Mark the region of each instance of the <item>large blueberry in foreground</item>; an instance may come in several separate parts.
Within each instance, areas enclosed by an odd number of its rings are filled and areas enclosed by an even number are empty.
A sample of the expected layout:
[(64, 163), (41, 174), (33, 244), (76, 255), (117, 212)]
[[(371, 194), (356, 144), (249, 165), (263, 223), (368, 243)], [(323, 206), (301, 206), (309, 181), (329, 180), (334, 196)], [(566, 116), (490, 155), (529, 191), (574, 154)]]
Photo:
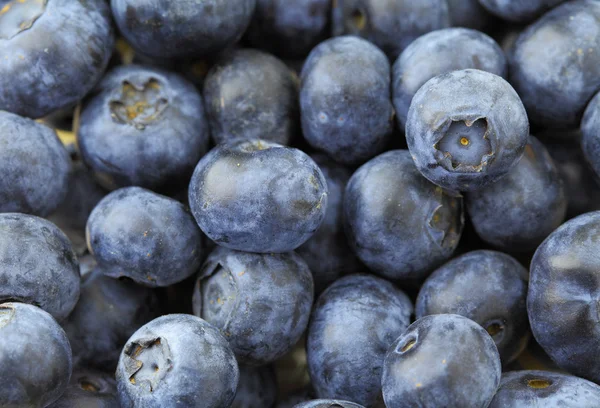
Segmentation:
[(179, 75), (158, 69), (135, 66), (120, 66), (109, 72), (83, 106), (79, 120), (78, 144), (84, 161), (107, 187), (112, 188), (133, 185), (154, 189), (172, 188), (186, 182), (200, 158), (207, 152), (209, 140), (209, 131), (202, 100), (194, 85)]
[(600, 382), (600, 361), (597, 357), (597, 352), (600, 347), (600, 327), (598, 323), (598, 309), (600, 302), (600, 260), (597, 255), (600, 244), (600, 212), (591, 212), (572, 219), (561, 226), (548, 237), (537, 249), (531, 263), (529, 288), (527, 302), (528, 313), (533, 335), (549, 356), (562, 368), (577, 376), (596, 382)]
[(391, 346), (385, 358), (382, 377), (383, 397), (387, 408), (419, 407), (424, 408), (454, 407), (487, 408), (495, 393), (500, 382), (501, 366), (499, 355), (493, 340), (483, 328), (471, 320), (461, 316), (449, 314), (443, 314), (423, 317), (411, 325)]
[(271, 366), (258, 367), (240, 366), (239, 369), (240, 370), (239, 381), (235, 398), (230, 408), (272, 408), (277, 398), (277, 380), (274, 372)]
[(49, 221), (33, 216), (14, 213), (0, 214), (0, 302), (9, 301), (28, 303), (38, 306), (60, 321), (66, 318), (76, 305), (80, 292), (80, 284), (79, 265), (71, 244), (65, 234)]
[(406, 126), (406, 137), (409, 149), (419, 171), (434, 183), (448, 189), (460, 191), (475, 190), (500, 179), (516, 164), (523, 154), (529, 134), (529, 125), (526, 111), (518, 95), (508, 82), (494, 74), (474, 69), (465, 69), (437, 76), (424, 84), (414, 96), (408, 114)]
[(27, 117), (38, 118), (76, 103), (88, 93), (102, 76), (113, 50), (113, 35), (109, 7), (104, 0), (75, 1), (71, 0), (23, 0), (11, 1), (3, 0), (0, 12), (0, 67), (0, 109), (10, 111)]
[(188, 209), (175, 200), (138, 187), (128, 187), (114, 191), (101, 200), (92, 212), (88, 220), (86, 231), (88, 246), (105, 275), (116, 278), (124, 276), (132, 279), (140, 284), (151, 287), (171, 285), (188, 277), (197, 271), (202, 257), (201, 233)]
[(600, 401), (600, 386), (589, 381), (566, 374), (543, 371), (529, 371), (525, 370), (508, 372), (503, 375), (498, 391), (488, 408), (529, 408), (534, 407), (557, 408), (597, 408)]
[(290, 351), (304, 332), (307, 326), (313, 301), (313, 281), (311, 273), (306, 264), (298, 255), (292, 252), (283, 254), (259, 254), (239, 252), (218, 246), (210, 255), (200, 271), (193, 298), (194, 314), (204, 319), (222, 332), (229, 342), (239, 362), (252, 365), (263, 365), (274, 361)]
[(457, 245), (462, 232), (463, 224), (462, 198), (448, 193), (428, 181), (418, 172), (408, 151), (404, 150), (393, 150), (385, 153), (371, 160), (358, 169), (347, 184), (344, 197), (344, 220), (346, 233), (351, 246), (360, 259), (373, 271), (383, 276), (394, 279), (419, 279), (425, 277), (431, 270), (450, 258)]
[(260, 140), (232, 142), (217, 146), (198, 163), (189, 187), (189, 202), (191, 210), (202, 231), (211, 239), (222, 246), (242, 251), (268, 253), (292, 251), (310, 238), (321, 224), (325, 215), (328, 191), (325, 179), (321, 171), (311, 158), (299, 150)]
[(308, 331), (307, 346), (308, 367), (312, 383), (319, 398), (333, 398), (352, 401), (371, 407), (381, 398), (381, 372), (384, 355), (391, 344), (409, 325), (413, 307), (408, 297), (391, 283), (380, 278), (366, 275), (352, 275), (337, 280), (322, 293), (314, 307)]
[(0, 379), (0, 407), (46, 407), (60, 397), (67, 387), (71, 375), (72, 367), (71, 349), (64, 331), (48, 313), (34, 306), (20, 303), (5, 303), (0, 305)]
[(182, 314), (174, 314), (160, 317), (150, 322), (134, 333), (125, 346), (122, 352), (116, 374), (119, 401), (122, 408), (148, 408), (152, 407), (171, 408), (181, 407), (216, 408), (229, 407), (234, 399), (239, 377), (239, 370), (235, 357), (226, 340), (215, 328), (198, 317)]
[(512, 22), (525, 23), (531, 21), (557, 5), (565, 1), (566, 0), (478, 0), (488, 11), (501, 18)]
[(65, 391), (59, 399), (47, 408), (118, 408), (119, 404), (117, 398), (116, 383), (113, 376), (105, 373), (93, 370), (80, 368), (74, 370), (69, 384)]
[(322, 399), (320, 400), (315, 400), (302, 403), (295, 405), (294, 408), (365, 408), (361, 405), (357, 404), (351, 402), (338, 400), (328, 400)]
[(53, 130), (32, 120), (7, 112), (0, 111), (0, 192), (0, 212), (13, 212), (28, 213), (41, 216), (46, 216), (53, 212), (60, 204), (67, 194), (71, 162), (67, 152)]

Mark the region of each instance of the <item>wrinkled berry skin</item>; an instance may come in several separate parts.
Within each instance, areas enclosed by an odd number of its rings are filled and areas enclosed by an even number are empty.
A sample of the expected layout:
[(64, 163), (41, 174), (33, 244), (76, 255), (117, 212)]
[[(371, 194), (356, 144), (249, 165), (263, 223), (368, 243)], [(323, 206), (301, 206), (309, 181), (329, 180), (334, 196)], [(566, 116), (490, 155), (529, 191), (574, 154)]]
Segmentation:
[(526, 305), (528, 271), (516, 259), (500, 252), (485, 250), (476, 250), (457, 257), (436, 270), (426, 280), (420, 290), (416, 303), (416, 318), (438, 314), (457, 314), (468, 318), (479, 324), (490, 333), (499, 351), (503, 364), (507, 364), (514, 360), (525, 348), (530, 336)]
[(201, 233), (188, 210), (180, 202), (139, 187), (128, 187), (114, 191), (101, 200), (91, 213), (87, 223), (86, 234), (89, 249), (94, 255), (103, 273), (114, 278), (125, 276), (140, 284), (151, 287), (168, 286), (178, 282), (195, 273), (201, 262), (202, 252)]
[(65, 391), (59, 399), (47, 408), (118, 408), (119, 406), (116, 394), (116, 383), (113, 375), (109, 375), (98, 371), (79, 368), (74, 370), (69, 383)]
[(337, 280), (322, 293), (315, 305), (308, 330), (307, 347), (308, 367), (312, 383), (319, 398), (332, 398), (353, 401), (369, 407), (374, 405), (381, 398), (381, 374), (383, 358), (389, 346), (409, 325), (413, 307), (408, 297), (388, 281), (370, 275), (352, 275)]
[(454, 407), (487, 408), (499, 384), (501, 375), (501, 365), (499, 355), (493, 340), (484, 329), (471, 320), (461, 316), (449, 314), (425, 316), (411, 325), (394, 343), (389, 349), (383, 365), (382, 387), (384, 400), (387, 408), (411, 407), (416, 406), (424, 408)]
[(247, 49), (237, 49), (225, 53), (219, 57), (204, 80), (203, 95), (212, 138), (217, 144), (238, 139), (262, 139), (285, 145), (289, 145), (299, 128), (298, 86), (296, 76), (283, 62), (273, 56), (257, 50)]
[(451, 257), (460, 239), (464, 222), (461, 196), (450, 196), (441, 188), (429, 182), (419, 174), (408, 151), (404, 150), (393, 150), (376, 157), (358, 169), (347, 184), (344, 197), (344, 221), (346, 234), (351, 247), (360, 260), (371, 270), (387, 278), (394, 279), (418, 279), (426, 277), (432, 270)]
[(148, 56), (158, 58), (198, 58), (218, 53), (236, 42), (242, 35), (250, 22), (257, 0), (204, 0), (200, 1), (194, 0), (173, 1), (169, 0), (111, 0), (111, 7), (115, 21), (122, 35), (136, 50)]
[(419, 37), (407, 47), (393, 65), (393, 100), (397, 118), (400, 129), (405, 130), (406, 120), (412, 99), (421, 86), (435, 76), (457, 70), (472, 68), (492, 73), (505, 78), (507, 74), (507, 64), (505, 55), (501, 48), (492, 38), (485, 34), (475, 30), (463, 28), (448, 28), (434, 31)]
[(168, 408), (183, 407), (214, 408), (229, 407), (234, 399), (239, 377), (239, 370), (235, 357), (226, 340), (215, 328), (200, 318), (185, 314), (173, 314), (160, 317), (148, 323), (133, 334), (123, 349), (116, 372), (118, 396), (122, 408), (140, 408), (159, 407)]
[(297, 249), (297, 253), (305, 260), (312, 272), (315, 284), (315, 294), (319, 294), (330, 284), (341, 276), (362, 271), (364, 267), (350, 249), (343, 228), (343, 196), (345, 188), (352, 174), (350, 170), (334, 162), (326, 156), (321, 154), (316, 154), (311, 156), (323, 173), (329, 190), (327, 208), (324, 221), (312, 237)]
[(530, 279), (527, 302), (528, 313), (533, 335), (549, 356), (562, 368), (577, 376), (596, 382), (600, 382), (600, 361), (596, 358), (600, 343), (600, 330), (598, 326), (597, 310), (600, 297), (600, 263), (597, 257), (597, 249), (600, 244), (600, 212), (590, 212), (566, 222), (555, 231), (538, 247), (531, 262)]
[(582, 120), (581, 125), (581, 132), (582, 136), (581, 141), (581, 147), (587, 162), (596, 175), (596, 179), (598, 180), (600, 176), (600, 92), (589, 103)]
[(529, 134), (529, 125), (526, 111), (517, 94), (508, 82), (494, 74), (474, 69), (465, 69), (440, 75), (426, 82), (415, 94), (408, 113), (406, 125), (406, 137), (409, 149), (419, 171), (432, 182), (449, 190), (462, 191), (476, 190), (501, 178), (516, 164), (523, 154)]
[(109, 72), (83, 106), (79, 121), (78, 142), (83, 160), (94, 171), (105, 186), (112, 189), (133, 185), (159, 190), (187, 181), (197, 163), (208, 149), (209, 133), (202, 99), (193, 84), (176, 74), (154, 68), (131, 65), (118, 67)]
[(383, 50), (392, 61), (416, 38), (425, 33), (450, 26), (450, 16), (447, 0), (424, 0), (420, 1), (404, 0), (337, 0), (333, 2), (332, 17), (332, 31), (334, 35), (355, 35), (365, 38)]
[(542, 241), (564, 221), (568, 203), (562, 179), (559, 172), (547, 150), (535, 137), (530, 137), (523, 156), (507, 175), (494, 183), (467, 194), (465, 198), (468, 213), (475, 229), (481, 239), (502, 250), (509, 252), (526, 252), (535, 250)]
[(7, 212), (19, 212), (42, 216), (46, 216), (53, 212), (65, 198), (67, 193), (71, 166), (69, 155), (54, 131), (47, 127), (34, 121), (8, 112), (0, 111), (0, 169), (0, 213)]
[(526, 23), (535, 19), (559, 4), (565, 2), (565, 0), (479, 0), (480, 4), (484, 7), (491, 13), (505, 20), (517, 23)]
[(296, 254), (292, 252), (284, 254), (256, 254), (239, 252), (218, 246), (209, 256), (201, 270), (194, 289), (193, 302), (194, 314), (202, 318), (221, 331), (226, 338), (240, 363), (257, 366), (270, 363), (281, 357), (291, 350), (301, 337), (307, 326), (313, 301), (313, 279), (306, 263)]
[(451, 27), (463, 27), (483, 31), (488, 26), (491, 21), (491, 16), (483, 7), (478, 0), (447, 0), (450, 15)]
[(21, 303), (2, 303), (0, 307), (0, 379), (0, 407), (46, 407), (60, 397), (67, 387), (71, 375), (72, 367), (71, 349), (64, 331), (48, 313), (37, 307)]
[(64, 320), (74, 308), (79, 298), (80, 288), (79, 265), (71, 244), (63, 232), (50, 222), (38, 217), (15, 213), (0, 214), (0, 301), (13, 301), (33, 304), (43, 309), (59, 321)]
[(272, 408), (277, 398), (277, 380), (272, 367), (268, 366), (255, 368), (246, 366), (239, 366), (240, 375), (236, 395), (230, 408)]
[(568, 2), (550, 11), (522, 32), (509, 54), (509, 63), (510, 81), (521, 97), (531, 121), (539, 126), (557, 128), (557, 127), (570, 128), (578, 126), (584, 111), (590, 99), (600, 88), (600, 58), (596, 48), (600, 40), (600, 2), (589, 0), (580, 0)]
[(346, 401), (334, 400), (328, 400), (322, 399), (320, 400), (315, 400), (302, 403), (294, 406), (294, 408), (364, 408), (363, 406), (350, 402)]
[(66, 332), (72, 348), (74, 361), (77, 365), (94, 366), (107, 371), (114, 371), (117, 364), (123, 346), (127, 340), (139, 327), (158, 316), (158, 299), (156, 293), (150, 289), (137, 285), (130, 281), (118, 280), (104, 276), (99, 268), (83, 278), (80, 299), (73, 311), (62, 325)]
[(199, 226), (207, 236), (221, 246), (241, 251), (265, 253), (279, 253), (293, 250), (308, 240), (320, 226), (325, 216), (328, 191), (324, 176), (312, 159), (300, 150), (261, 140), (231, 142), (214, 147), (198, 164), (189, 185), (189, 201), (191, 210)]
[(94, 0), (80, 1), (66, 0), (38, 1), (12, 2), (12, 7), (0, 13), (0, 64), (0, 109), (16, 113), (23, 116), (38, 118), (75, 104), (83, 98), (101, 78), (112, 53), (114, 41), (109, 7), (104, 0)]

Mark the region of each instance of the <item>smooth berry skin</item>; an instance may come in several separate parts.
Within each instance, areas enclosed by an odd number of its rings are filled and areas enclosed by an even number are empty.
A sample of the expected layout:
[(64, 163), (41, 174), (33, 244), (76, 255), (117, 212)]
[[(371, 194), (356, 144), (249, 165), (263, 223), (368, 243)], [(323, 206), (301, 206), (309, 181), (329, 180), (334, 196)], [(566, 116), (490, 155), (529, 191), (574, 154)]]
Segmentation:
[(322, 399), (320, 400), (315, 400), (302, 403), (296, 405), (292, 408), (364, 408), (362, 405), (356, 404), (352, 402), (346, 401), (326, 399)]
[(107, 374), (103, 372), (90, 369), (75, 368), (72, 375), (68, 386), (65, 391), (59, 399), (47, 408), (79, 408), (83, 407), (90, 408), (115, 408), (120, 407), (117, 398), (116, 383), (114, 378), (114, 374)]
[(486, 0), (479, 0), (480, 4), (491, 13), (505, 20), (517, 23), (527, 23), (542, 15), (554, 7), (566, 1), (566, 0)]

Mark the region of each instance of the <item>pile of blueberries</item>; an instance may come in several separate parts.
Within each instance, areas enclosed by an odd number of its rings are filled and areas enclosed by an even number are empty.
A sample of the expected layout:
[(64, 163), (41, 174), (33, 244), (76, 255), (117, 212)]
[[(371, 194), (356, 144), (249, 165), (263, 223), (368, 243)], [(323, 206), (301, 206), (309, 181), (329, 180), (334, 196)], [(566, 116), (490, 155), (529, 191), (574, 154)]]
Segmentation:
[(600, 408), (600, 207), (600, 47), (600, 0), (0, 0), (0, 408)]

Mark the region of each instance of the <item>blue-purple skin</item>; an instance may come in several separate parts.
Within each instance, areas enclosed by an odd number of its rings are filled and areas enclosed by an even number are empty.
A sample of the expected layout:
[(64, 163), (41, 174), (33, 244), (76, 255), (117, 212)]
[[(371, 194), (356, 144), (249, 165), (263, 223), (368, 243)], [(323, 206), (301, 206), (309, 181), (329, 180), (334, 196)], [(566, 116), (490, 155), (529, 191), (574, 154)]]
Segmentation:
[(550, 11), (522, 32), (509, 54), (509, 77), (511, 83), (519, 94), (527, 110), (531, 122), (541, 127), (558, 128), (571, 128), (579, 126), (581, 118), (589, 101), (600, 88), (600, 57), (597, 48), (600, 38), (600, 3), (592, 0), (580, 0), (568, 2)]
[(581, 124), (581, 148), (588, 164), (595, 174), (596, 180), (600, 180), (600, 129), (600, 92), (589, 103), (585, 111)]
[(537, 18), (566, 0), (479, 0), (480, 4), (491, 13), (505, 20), (518, 23), (525, 23), (530, 22)]
[(212, 326), (200, 318), (185, 314), (173, 314), (160, 317), (148, 323), (134, 333), (123, 349), (116, 372), (118, 396), (122, 408), (148, 408), (152, 407), (173, 408), (180, 407), (215, 408), (230, 407), (236, 392), (239, 376), (238, 365), (226, 339)]
[(343, 216), (345, 230), (350, 246), (362, 262), (372, 271), (390, 279), (423, 279), (435, 268), (450, 258), (458, 244), (464, 223), (462, 204), (462, 197), (450, 194), (431, 183), (419, 174), (408, 151), (404, 150), (393, 150), (376, 157), (358, 169), (353, 175), (347, 185), (344, 193)]
[(332, 31), (334, 36), (347, 35), (355, 35), (365, 38), (383, 50), (392, 62), (416, 38), (430, 31), (450, 27), (451, 23), (449, 8), (446, 0), (424, 0), (420, 1), (404, 0), (337, 0), (333, 2), (332, 17)]
[(201, 233), (188, 209), (176, 200), (160, 195), (139, 187), (127, 187), (115, 191), (103, 198), (90, 215), (86, 229), (88, 248), (95, 257), (104, 275), (115, 278), (127, 277), (142, 285), (150, 287), (168, 286), (183, 280), (195, 273), (200, 265), (202, 256)]
[(137, 285), (130, 281), (113, 279), (103, 275), (101, 270), (97, 268), (82, 279), (80, 299), (72, 312), (62, 325), (69, 339), (72, 348), (75, 365), (83, 365), (113, 372), (116, 367), (123, 346), (131, 335), (144, 324), (159, 316), (158, 295), (151, 289)]
[(492, 73), (502, 77), (507, 77), (507, 63), (504, 53), (497, 43), (489, 36), (476, 30), (461, 28), (448, 28), (430, 32), (416, 39), (405, 49), (393, 65), (393, 100), (399, 127), (404, 131), (406, 124), (406, 120), (412, 99), (421, 86), (435, 76), (457, 70), (472, 68)]
[(280, 253), (294, 250), (309, 239), (319, 227), (324, 219), (327, 206), (328, 188), (322, 172), (310, 157), (299, 150), (263, 140), (227, 142), (214, 148), (198, 163), (189, 185), (189, 202), (191, 210), (199, 226), (207, 236), (221, 246), (242, 251), (264, 253)]
[(236, 395), (230, 408), (272, 408), (277, 398), (277, 381), (272, 366), (259, 367), (239, 366), (240, 374)]
[(158, 58), (196, 58), (213, 55), (236, 43), (249, 25), (255, 8), (256, 0), (185, 0), (181, 1), (161, 0), (111, 0), (111, 7), (115, 21), (121, 33), (134, 49), (148, 56)]
[(67, 152), (53, 130), (32, 120), (8, 112), (0, 111), (0, 183), (0, 213), (9, 212), (27, 213), (42, 216), (46, 216), (53, 212), (65, 198), (67, 194), (71, 162)]
[(354, 165), (362, 163), (382, 152), (390, 140), (393, 129), (393, 108), (391, 97), (390, 65), (386, 57), (376, 46), (361, 38), (350, 36), (343, 36), (326, 40), (313, 49), (304, 64), (301, 75), (300, 98), (301, 122), (304, 138), (314, 148), (326, 153), (335, 160), (343, 164)]
[(49, 1), (33, 0), (7, 2), (5, 0), (1, 3), (12, 6), (0, 12), (0, 55), (4, 55), (0, 61), (0, 109), (16, 113), (20, 115), (35, 118), (40, 118), (60, 109), (73, 105), (83, 98), (101, 78), (112, 54), (114, 41), (109, 7), (105, 0), (53, 0)]
[(443, 314), (457, 314), (471, 319), (488, 331), (498, 348), (504, 366), (517, 358), (527, 345), (530, 335), (526, 304), (528, 272), (517, 260), (501, 252), (486, 250), (476, 250), (455, 258), (433, 272), (424, 283), (419, 292), (415, 306), (417, 319), (428, 315)]
[(523, 154), (529, 134), (529, 125), (526, 111), (518, 95), (508, 82), (494, 74), (474, 69), (465, 69), (436, 76), (425, 83), (414, 96), (408, 113), (406, 125), (406, 137), (409, 149), (418, 169), (427, 179), (444, 188), (457, 191), (472, 191), (499, 180), (516, 164)]
[(535, 407), (558, 408), (596, 408), (600, 399), (600, 386), (589, 381), (571, 375), (546, 371), (524, 370), (522, 371), (512, 371), (503, 374), (499, 388), (494, 398), (488, 408), (526, 408)]
[(361, 405), (351, 402), (338, 400), (328, 399), (322, 399), (320, 400), (315, 400), (302, 403), (295, 405), (294, 408), (365, 408)]
[(307, 361), (312, 384), (318, 398), (331, 398), (352, 401), (371, 408), (381, 399), (381, 374), (384, 356), (388, 348), (393, 342), (409, 325), (413, 307), (408, 297), (391, 283), (378, 277), (363, 274), (344, 277), (336, 281), (322, 293), (314, 307), (308, 331), (307, 344)]
[(462, 316), (450, 314), (425, 316), (411, 325), (394, 343), (389, 349), (384, 361), (382, 378), (383, 396), (387, 408), (416, 407), (425, 408), (454, 407), (487, 408), (495, 393), (501, 379), (501, 363), (495, 343), (486, 331), (476, 323)]
[(559, 367), (577, 376), (596, 382), (600, 382), (600, 362), (597, 358), (597, 352), (600, 347), (600, 328), (598, 324), (598, 306), (600, 298), (600, 262), (597, 256), (597, 249), (600, 244), (600, 212), (591, 212), (577, 217), (565, 223), (550, 235), (537, 249), (530, 265), (530, 280), (527, 301), (528, 314), (533, 335), (538, 342)]
[(297, 253), (306, 261), (313, 275), (315, 286), (315, 294), (319, 294), (331, 283), (343, 275), (360, 272), (364, 267), (350, 249), (343, 227), (343, 196), (345, 188), (352, 174), (350, 170), (334, 162), (323, 154), (313, 154), (311, 156), (323, 173), (329, 190), (327, 208), (324, 221), (312, 237), (297, 249)]
[(194, 289), (193, 302), (194, 315), (201, 317), (221, 331), (228, 341), (239, 362), (246, 365), (259, 366), (273, 362), (291, 350), (301, 337), (307, 327), (313, 302), (313, 281), (311, 273), (303, 259), (293, 252), (282, 254), (258, 254), (239, 252), (218, 246), (209, 256), (201, 269)]
[(332, 0), (296, 0), (291, 2), (284, 0), (257, 0), (256, 9), (245, 36), (252, 47), (263, 49), (280, 57), (288, 59), (304, 59), (315, 46), (329, 37), (330, 33), (330, 15)]
[(118, 67), (109, 72), (82, 107), (77, 135), (83, 161), (93, 170), (106, 187), (112, 189), (133, 185), (159, 190), (186, 182), (200, 158), (207, 152), (209, 143), (209, 128), (205, 116), (202, 98), (194, 86), (180, 75), (155, 68), (133, 65)]
[(0, 379), (0, 406), (7, 407), (21, 407), (25, 408), (46, 407), (60, 397), (67, 387), (72, 371), (72, 361), (71, 350), (67, 337), (62, 329), (50, 314), (35, 306), (21, 303), (2, 303), (0, 307)]
[(299, 130), (298, 81), (296, 75), (281, 61), (272, 55), (254, 49), (237, 49), (225, 53), (219, 57), (205, 78), (203, 90), (203, 97), (206, 103), (206, 111), (212, 139), (218, 144), (236, 139), (262, 139), (285, 145), (289, 145)]
[(118, 408), (119, 404), (117, 398), (116, 383), (113, 376), (100, 371), (80, 367), (74, 369), (70, 382), (62, 396), (55, 402), (46, 408)]
[(562, 178), (549, 153), (541, 142), (531, 135), (525, 149), (525, 153), (516, 166), (512, 168), (506, 176), (492, 184), (466, 194), (465, 199), (467, 211), (476, 231), (480, 238), (498, 249), (513, 253), (533, 251), (542, 241), (564, 221), (568, 203)]
[(74, 308), (79, 298), (80, 286), (79, 265), (71, 244), (63, 232), (50, 222), (34, 216), (16, 213), (5, 213), (0, 215), (0, 285), (0, 302), (11, 301), (33, 304), (43, 309), (59, 321), (64, 320)]
[(478, 0), (447, 0), (450, 17), (451, 27), (463, 27), (483, 31), (489, 26), (492, 21), (491, 15), (483, 8)]

